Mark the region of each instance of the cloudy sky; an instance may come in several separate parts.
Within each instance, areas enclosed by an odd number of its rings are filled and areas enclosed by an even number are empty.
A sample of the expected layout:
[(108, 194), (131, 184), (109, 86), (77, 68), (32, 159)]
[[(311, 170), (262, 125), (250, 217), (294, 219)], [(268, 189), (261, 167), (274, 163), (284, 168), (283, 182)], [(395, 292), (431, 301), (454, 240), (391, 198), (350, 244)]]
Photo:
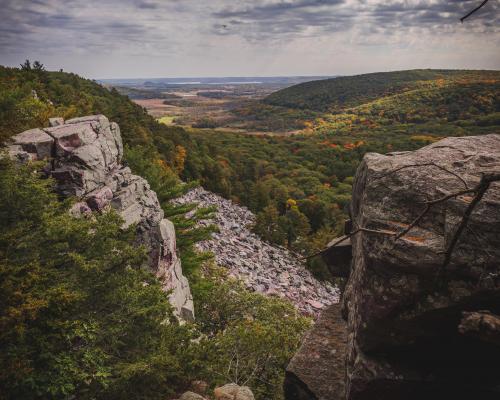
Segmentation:
[(416, 68), (473, 68), (500, 69), (500, 0), (490, 0), (485, 7), (461, 24), (458, 19), (482, 0), (408, 0), (404, 1), (340, 0), (0, 0), (0, 64), (16, 66), (27, 58), (40, 60), (50, 69), (62, 68), (92, 78), (222, 76), (325, 75), (346, 74)]

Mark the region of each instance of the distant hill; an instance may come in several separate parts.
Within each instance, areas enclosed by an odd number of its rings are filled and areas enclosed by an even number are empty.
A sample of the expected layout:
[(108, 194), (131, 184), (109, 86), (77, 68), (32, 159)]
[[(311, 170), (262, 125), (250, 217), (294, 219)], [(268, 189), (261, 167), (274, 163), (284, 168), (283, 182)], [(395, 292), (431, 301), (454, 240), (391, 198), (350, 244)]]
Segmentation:
[(428, 70), (415, 70), (388, 72), (373, 73), (361, 75), (340, 77), (325, 80), (302, 83), (276, 92), (270, 95), (263, 101), (267, 104), (297, 109), (307, 109), (322, 112), (337, 112), (344, 109), (358, 106), (374, 100), (393, 95), (400, 94), (418, 89), (427, 89), (435, 83), (461, 85), (473, 82), (483, 82), (487, 84), (500, 82), (500, 71), (441, 70)]

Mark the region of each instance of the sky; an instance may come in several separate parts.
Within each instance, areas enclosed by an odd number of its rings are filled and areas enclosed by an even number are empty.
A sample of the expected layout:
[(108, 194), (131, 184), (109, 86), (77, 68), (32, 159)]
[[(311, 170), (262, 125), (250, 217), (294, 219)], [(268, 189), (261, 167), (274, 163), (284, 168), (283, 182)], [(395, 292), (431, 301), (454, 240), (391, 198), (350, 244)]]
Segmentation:
[(50, 70), (63, 69), (90, 78), (118, 78), (322, 75), (349, 75), (370, 72), (420, 68), (500, 69), (500, 0), (492, 0), (462, 24), (458, 19), (479, 4), (482, 0), (408, 0), (404, 1), (340, 0), (0, 0), (0, 65), (17, 66), (26, 59), (39, 60)]

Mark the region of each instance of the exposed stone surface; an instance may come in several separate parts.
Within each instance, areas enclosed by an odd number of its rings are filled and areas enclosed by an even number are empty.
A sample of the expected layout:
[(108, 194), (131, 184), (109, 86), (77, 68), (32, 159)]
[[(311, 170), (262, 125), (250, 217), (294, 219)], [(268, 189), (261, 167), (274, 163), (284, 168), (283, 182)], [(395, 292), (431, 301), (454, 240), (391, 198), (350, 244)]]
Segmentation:
[(191, 382), (191, 387), (192, 391), (200, 395), (205, 395), (206, 392), (208, 388), (208, 386), (207, 382), (200, 380), (196, 380)]
[(500, 346), (500, 316), (491, 313), (487, 311), (480, 311), (476, 312), (464, 312), (463, 317), (458, 328), (460, 333), (477, 338), (485, 342), (491, 343)]
[(214, 221), (201, 222), (205, 224), (213, 223), (218, 226), (220, 232), (212, 234), (212, 239), (198, 244), (200, 250), (213, 252), (219, 265), (227, 267), (232, 276), (242, 279), (249, 288), (260, 293), (288, 298), (303, 313), (314, 316), (325, 306), (338, 301), (338, 290), (329, 284), (320, 282), (311, 275), (297, 255), (282, 247), (272, 245), (263, 241), (249, 230), (250, 226), (255, 222), (255, 216), (247, 209), (202, 188), (196, 188), (174, 201), (179, 204), (196, 203), (203, 207), (212, 206), (218, 207)]
[[(407, 234), (396, 240), (394, 234), (402, 231), (424, 210), (426, 201), (439, 198), (478, 184), (482, 173), (500, 171), (500, 134), (474, 137), (448, 138), (413, 152), (402, 152), (385, 155), (367, 154), (357, 171), (354, 183), (351, 210), (353, 229), (362, 228), (368, 229), (352, 236), (352, 260), (345, 292), (342, 299), (342, 315), (347, 320), (346, 395), (338, 398), (351, 400), (442, 399), (500, 399), (500, 347), (498, 343), (500, 303), (500, 183), (493, 183), (474, 210), (448, 264), (444, 270), (444, 252), (474, 195), (467, 193), (431, 207), (429, 213)], [(307, 374), (300, 370), (301, 379), (307, 379)], [(286, 396), (288, 400), (301, 397)]]
[(150, 188), (146, 180), (131, 173), (130, 169), (122, 165), (123, 147), (119, 126), (102, 115), (95, 115), (71, 119), (65, 122), (62, 118), (51, 119), (49, 128), (28, 130), (13, 137), (13, 143), (9, 148), (10, 155), (21, 160), (40, 160), (51, 156), (52, 160), (46, 171), (56, 180), (58, 191), (65, 196), (77, 196), (82, 200), (75, 204), (70, 211), (74, 215), (82, 215), (112, 207), (123, 217), (126, 226), (137, 223), (138, 244), (145, 244), (149, 250), (149, 266), (161, 281), (165, 290), (171, 291), (170, 300), (177, 314), (186, 320), (192, 319), (194, 311), (189, 285), (182, 273), (181, 263), (177, 255), (175, 233), (173, 224), (165, 218), (156, 195)]
[(13, 144), (20, 146), (23, 151), (28, 153), (32, 156), (30, 158), (34, 160), (40, 160), (51, 157), (52, 150), (54, 139), (41, 129), (37, 128), (25, 131), (13, 137)]
[[(374, 398), (383, 392), (386, 399), (395, 399), (408, 392), (427, 398), (437, 398), (439, 393), (448, 393), (449, 398), (466, 395), (478, 398), (500, 397), (500, 365), (494, 361), (500, 359), (500, 349), (459, 334), (457, 329), (462, 317), (461, 310), (489, 309), (497, 314), (500, 309), (500, 183), (493, 183), (473, 213), (440, 282), (436, 282), (436, 277), (441, 274), (445, 250), (472, 198), (468, 195), (454, 198), (433, 207), (419, 225), (398, 241), (386, 234), (362, 232), (352, 237), (353, 253), (352, 269), (347, 285), (343, 303), (348, 319), (349, 343), (347, 393), (349, 399)], [(500, 169), (500, 134), (473, 137), (448, 138), (416, 151), (391, 155), (367, 154), (359, 167), (355, 178), (351, 208), (354, 226), (399, 233), (424, 209), (423, 202), (473, 186), (479, 182), (481, 173)], [(430, 163), (436, 164), (420, 167), (407, 167)]]
[(196, 393), (189, 391), (187, 392), (186, 392), (178, 399), (181, 400), (206, 400), (205, 397), (202, 396)]
[(342, 319), (339, 304), (335, 304), (328, 307), (323, 311), (313, 327), (306, 336), (299, 350), (292, 359), (287, 368), (284, 386), (285, 395), (286, 399), (305, 400), (323, 400), (342, 399), (345, 395), (345, 361), (347, 338), (346, 322)]
[(352, 256), (352, 246), (350, 238), (343, 236), (329, 242), (326, 249), (320, 254), (327, 265), (332, 276), (345, 278), (349, 276)]
[(240, 386), (234, 383), (230, 383), (225, 385), (221, 387), (215, 388), (214, 393), (216, 400), (254, 400), (254, 396), (252, 392), (249, 387), (245, 386)]
[(52, 128), (53, 127), (65, 124), (64, 123), (64, 119), (60, 117), (57, 117), (53, 118), (49, 118), (49, 124)]

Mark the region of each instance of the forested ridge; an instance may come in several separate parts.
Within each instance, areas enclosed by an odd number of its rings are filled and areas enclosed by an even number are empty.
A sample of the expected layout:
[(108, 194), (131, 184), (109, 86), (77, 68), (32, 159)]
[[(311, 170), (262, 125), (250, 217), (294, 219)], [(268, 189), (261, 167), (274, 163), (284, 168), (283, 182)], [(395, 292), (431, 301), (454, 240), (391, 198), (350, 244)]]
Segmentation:
[[(412, 150), (447, 136), (459, 136), (497, 132), (500, 126), (500, 73), (496, 71), (417, 70), (380, 73), (338, 78), (301, 84), (276, 92), (263, 101), (236, 112), (268, 127), (289, 125), (302, 130), (291, 136), (253, 136), (198, 129), (186, 129), (159, 124), (143, 110), (113, 89), (108, 90), (93, 82), (67, 73), (2, 69), (3, 102), (0, 132), (7, 136), (26, 128), (46, 123), (47, 115), (71, 116), (101, 112), (120, 124), (127, 144), (149, 154), (134, 158), (147, 160), (152, 158), (165, 167), (169, 175), (177, 174), (186, 181), (200, 181), (204, 187), (247, 206), (259, 216), (255, 229), (266, 240), (284, 245), (307, 254), (316, 251), (341, 232), (345, 215), (344, 209), (350, 198), (350, 186), (357, 166), (365, 152), (374, 151), (382, 153), (399, 150)], [(36, 90), (38, 99), (33, 98), (31, 90)]]
[(258, 216), (257, 232), (267, 239), (309, 253), (319, 249), (341, 231), (345, 214), (344, 209), (350, 198), (352, 178), (359, 162), (366, 152), (386, 153), (392, 151), (413, 150), (448, 136), (462, 136), (492, 133), (500, 130), (500, 73), (496, 71), (416, 70), (371, 74), (317, 81), (297, 85), (274, 93), (263, 101), (238, 112), (251, 116), (261, 128), (270, 128), (277, 123), (299, 131), (293, 135), (254, 137), (207, 131), (192, 131), (191, 136), (204, 156), (218, 161), (218, 165), (208, 164), (192, 173), (208, 188), (249, 206)]
[[(490, 71), (406, 71), (299, 85), (272, 95), (267, 101), (239, 111), (261, 124), (301, 128), (294, 136), (251, 136), (161, 125), (127, 97), (74, 74), (45, 71), (42, 67), (25, 65), (20, 69), (0, 67), (0, 141), (26, 129), (47, 125), (49, 117), (70, 117), (101, 113), (120, 125), (126, 149), (124, 157), (134, 172), (147, 179), (157, 194), (167, 217), (175, 223), (184, 271), (191, 281), (198, 322), (185, 326), (157, 324), (170, 312), (164, 295), (148, 274), (138, 270), (142, 253), (132, 252), (130, 235), (119, 230), (120, 219), (112, 214), (100, 216), (95, 222), (79, 221), (64, 215), (70, 204), (62, 203), (53, 195), (51, 180), (39, 180), (36, 166), (21, 168), (3, 161), (0, 170), (0, 205), (1, 327), (0, 386), (6, 398), (122, 398), (124, 394), (136, 398), (164, 398), (184, 390), (192, 379), (206, 379), (211, 386), (228, 381), (227, 367), (235, 350), (247, 361), (239, 371), (260, 399), (280, 398), (284, 369), (308, 324), (287, 302), (250, 293), (237, 283), (227, 282), (208, 254), (197, 254), (193, 244), (208, 237), (211, 228), (195, 228), (195, 222), (211, 213), (209, 209), (199, 210), (193, 219), (184, 217), (194, 206), (172, 206), (169, 201), (199, 181), (206, 188), (245, 205), (257, 214), (256, 232), (269, 241), (284, 245), (304, 254), (313, 253), (342, 231), (355, 168), (365, 153), (415, 149), (444, 137), (498, 132), (500, 127), (499, 72)], [(109, 293), (97, 304), (90, 302), (104, 274), (113, 263), (106, 254), (111, 246), (119, 251), (117, 270), (108, 277)], [(266, 357), (274, 360), (253, 377), (254, 365)], [(322, 278), (329, 278), (325, 268), (315, 260), (310, 266)], [(129, 340), (101, 340), (122, 335), (127, 338), (142, 335), (140, 341), (132, 345)], [(101, 241), (100, 247), (86, 251), (86, 243)], [(324, 94), (318, 97), (313, 93), (319, 85)], [(131, 318), (139, 325), (121, 323)], [(149, 286), (138, 285), (145, 280), (152, 282)], [(106, 308), (105, 316), (96, 312)], [(108, 234), (116, 238), (104, 240)]]
[(341, 77), (303, 83), (276, 92), (267, 97), (264, 102), (268, 104), (292, 108), (309, 109), (323, 112), (328, 111), (333, 112), (367, 103), (376, 99), (425, 87), (437, 83), (454, 83), (458, 85), (470, 82), (478, 82), (491, 83), (499, 80), (499, 71), (447, 70), (408, 70), (406, 71), (383, 72)]
[[(174, 222), (183, 270), (190, 282), (195, 304), (196, 322), (179, 325), (173, 316), (167, 297), (152, 274), (141, 269), (146, 252), (136, 246), (132, 230), (121, 231), (122, 219), (111, 211), (89, 219), (74, 218), (67, 213), (74, 199), (62, 201), (54, 194), (52, 180), (44, 178), (39, 164), (18, 166), (4, 158), (0, 159), (0, 368), (0, 392), (5, 399), (120, 399), (127, 397), (138, 399), (159, 399), (174, 398), (187, 389), (193, 379), (203, 379), (212, 387), (232, 381), (247, 382), (258, 399), (280, 399), (285, 367), (297, 348), (309, 322), (287, 301), (249, 292), (237, 281), (229, 280), (208, 254), (199, 253), (193, 248), (196, 242), (207, 238), (212, 228), (196, 228), (197, 219), (209, 217), (211, 209), (199, 209), (190, 219), (185, 216), (195, 205), (174, 206), (168, 201), (189, 189), (178, 178), (193, 175), (201, 155), (196, 156), (196, 145), (184, 130), (160, 125), (140, 107), (116, 92), (73, 74), (45, 71), (42, 66), (25, 63), (22, 69), (0, 67), (0, 132), (2, 141), (23, 130), (47, 125), (49, 117), (61, 116), (65, 118), (100, 113), (119, 123), (125, 145), (125, 159), (133, 172), (146, 178), (157, 195), (166, 216)], [(236, 354), (240, 361), (235, 368), (233, 361)]]

